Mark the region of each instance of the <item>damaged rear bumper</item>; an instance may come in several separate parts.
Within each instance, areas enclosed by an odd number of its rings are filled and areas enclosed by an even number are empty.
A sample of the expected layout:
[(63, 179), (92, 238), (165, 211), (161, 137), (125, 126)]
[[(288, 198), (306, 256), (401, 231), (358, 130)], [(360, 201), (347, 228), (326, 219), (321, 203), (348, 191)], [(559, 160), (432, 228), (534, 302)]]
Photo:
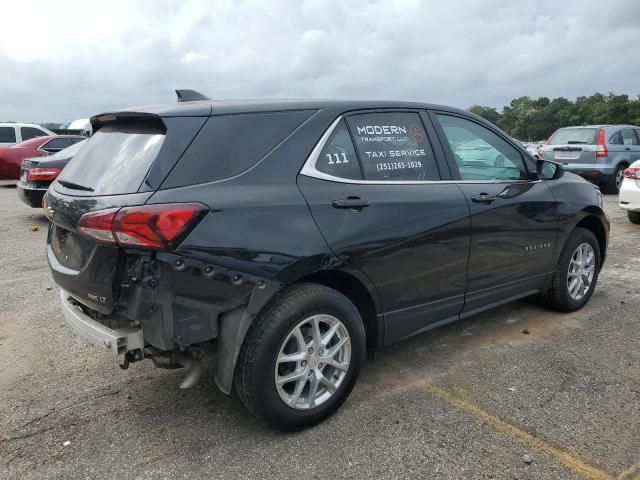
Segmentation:
[(64, 317), (66, 322), (77, 335), (100, 347), (109, 349), (114, 360), (118, 360), (119, 356), (124, 354), (129, 351), (143, 350), (144, 346), (144, 338), (141, 326), (125, 326), (118, 328), (111, 328), (90, 317), (74, 302), (72, 297), (65, 290), (60, 289), (61, 301)]
[(61, 289), (61, 298), (65, 319), (74, 332), (98, 346), (109, 350), (115, 360), (124, 357), (124, 369), (131, 362), (136, 362), (148, 357), (167, 357), (156, 364), (164, 368), (184, 366), (184, 359), (189, 359), (191, 350), (206, 346), (206, 342), (214, 341), (216, 350), (215, 383), (222, 392), (230, 394), (236, 362), (247, 331), (263, 307), (276, 295), (283, 285), (278, 282), (218, 266), (214, 266), (191, 258), (166, 252), (146, 253), (128, 253), (120, 274), (114, 310), (106, 316), (95, 311), (82, 300)]

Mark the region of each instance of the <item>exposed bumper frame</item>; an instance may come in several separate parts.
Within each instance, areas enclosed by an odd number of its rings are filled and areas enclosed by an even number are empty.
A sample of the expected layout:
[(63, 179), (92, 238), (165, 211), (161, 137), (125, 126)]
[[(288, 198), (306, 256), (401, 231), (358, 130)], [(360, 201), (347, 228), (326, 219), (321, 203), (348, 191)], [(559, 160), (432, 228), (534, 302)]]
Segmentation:
[(66, 322), (76, 334), (96, 345), (110, 350), (114, 360), (118, 360), (119, 355), (138, 349), (142, 350), (144, 346), (142, 327), (128, 327), (116, 329), (112, 329), (91, 318), (69, 300), (70, 294), (61, 288), (60, 294), (64, 317)]

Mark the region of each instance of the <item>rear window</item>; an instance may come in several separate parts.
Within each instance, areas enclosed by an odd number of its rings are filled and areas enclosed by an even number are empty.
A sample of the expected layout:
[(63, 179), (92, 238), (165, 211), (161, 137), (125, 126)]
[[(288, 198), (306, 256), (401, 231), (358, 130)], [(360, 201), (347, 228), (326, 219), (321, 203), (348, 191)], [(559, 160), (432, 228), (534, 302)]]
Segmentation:
[(276, 147), (311, 115), (312, 111), (288, 111), (267, 113), (213, 116), (206, 123), (164, 183), (162, 188), (172, 188), (220, 180), (239, 174), (256, 164)]
[(65, 137), (60, 138), (54, 138), (42, 145), (42, 149), (49, 152), (57, 152), (62, 150), (72, 145), (71, 138)]
[(0, 143), (15, 143), (16, 141), (16, 136), (14, 127), (0, 127)]
[(387, 113), (360, 114), (347, 117), (347, 122), (350, 128), (360, 160), (365, 180), (382, 181), (414, 181), (439, 180), (440, 178), (430, 144), (418, 113), (393, 112)]
[(83, 144), (83, 148), (76, 154), (63, 171), (58, 180), (63, 186), (81, 191), (90, 192), (94, 195), (105, 195), (137, 192), (158, 153), (166, 136), (162, 122), (146, 122), (134, 124), (116, 124), (103, 126), (88, 140)]
[(595, 128), (566, 128), (558, 130), (553, 136), (547, 144), (554, 145), (581, 144), (587, 144), (592, 145), (596, 144), (597, 136), (599, 129)]
[(83, 146), (83, 143), (79, 142), (81, 143), (76, 143), (71, 146), (64, 149), (47, 157), (48, 160), (59, 159), (67, 159), (74, 156)]

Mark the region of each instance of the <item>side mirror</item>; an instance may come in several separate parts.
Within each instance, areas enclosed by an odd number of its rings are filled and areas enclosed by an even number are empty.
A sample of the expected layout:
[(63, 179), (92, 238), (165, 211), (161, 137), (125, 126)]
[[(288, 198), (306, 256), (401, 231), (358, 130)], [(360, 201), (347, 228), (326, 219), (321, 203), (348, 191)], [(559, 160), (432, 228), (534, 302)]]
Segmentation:
[(541, 159), (537, 159), (536, 164), (538, 177), (543, 180), (554, 180), (562, 177), (564, 173), (564, 168), (559, 164), (555, 162), (550, 161)]

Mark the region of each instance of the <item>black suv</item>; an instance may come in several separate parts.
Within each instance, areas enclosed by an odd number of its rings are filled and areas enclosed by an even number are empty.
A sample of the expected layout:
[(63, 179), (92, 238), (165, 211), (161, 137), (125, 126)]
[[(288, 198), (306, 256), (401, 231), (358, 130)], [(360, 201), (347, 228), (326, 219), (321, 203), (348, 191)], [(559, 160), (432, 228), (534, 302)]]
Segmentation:
[(211, 101), (201, 100), (101, 114), (92, 118), (93, 136), (63, 171), (45, 196), (45, 212), (51, 222), (46, 253), (61, 295), (66, 322), (79, 334), (110, 351), (123, 367), (148, 357), (161, 367), (186, 367), (182, 388), (193, 386), (202, 372), (201, 358), (210, 345), (216, 350), (215, 383), (225, 394), (234, 390), (252, 413), (280, 428), (293, 428), (320, 421), (338, 408), (353, 387), (366, 352), (519, 298), (540, 295), (551, 308), (566, 312), (581, 308), (591, 297), (605, 257), (609, 228), (598, 189), (554, 163), (533, 159), (517, 142), (489, 123), (466, 111), (423, 103), (346, 101)]

